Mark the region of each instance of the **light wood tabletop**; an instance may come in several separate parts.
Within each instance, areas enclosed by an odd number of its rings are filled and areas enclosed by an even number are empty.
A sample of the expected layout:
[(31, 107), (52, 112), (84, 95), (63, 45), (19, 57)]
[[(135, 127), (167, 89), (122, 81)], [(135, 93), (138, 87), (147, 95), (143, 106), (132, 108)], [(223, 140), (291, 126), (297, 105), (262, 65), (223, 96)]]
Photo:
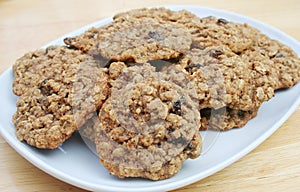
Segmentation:
[[(253, 0), (249, 1), (233, 0), (173, 0), (153, 0), (149, 1), (135, 0), (116, 0), (108, 1), (100, 0), (96, 1), (86, 0), (53, 0), (49, 1), (33, 0), (0, 0), (0, 73), (2, 73), (14, 63), (16, 59), (29, 51), (35, 50), (49, 42), (65, 34), (83, 26), (122, 11), (134, 8), (162, 5), (197, 5), (226, 10), (245, 15), (269, 24), (281, 30), (296, 39), (300, 42), (300, 0)], [(269, 138), (254, 150), (244, 157), (221, 171), (200, 181), (176, 190), (181, 192), (196, 191), (215, 192), (228, 191), (232, 192), (259, 191), (275, 192), (280, 191), (300, 191), (300, 107), (298, 107), (288, 120)], [(13, 191), (27, 192), (38, 191), (54, 191), (59, 192), (74, 191), (85, 191), (57, 179), (45, 173), (30, 163), (21, 156), (0, 136), (0, 192)]]

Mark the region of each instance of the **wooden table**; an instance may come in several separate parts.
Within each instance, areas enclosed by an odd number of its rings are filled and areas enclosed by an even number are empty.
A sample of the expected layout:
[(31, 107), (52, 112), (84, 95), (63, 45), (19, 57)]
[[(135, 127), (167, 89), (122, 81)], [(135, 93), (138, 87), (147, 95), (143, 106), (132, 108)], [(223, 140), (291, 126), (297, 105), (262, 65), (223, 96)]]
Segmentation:
[[(280, 29), (300, 41), (300, 0), (265, 0), (239, 1), (231, 0), (227, 1), (217, 0), (179, 0), (175, 1), (167, 0), (153, 0), (149, 1), (133, 0), (94, 1), (88, 0), (66, 0), (62, 1), (58, 0), (45, 1), (31, 0), (0, 0), (0, 74), (13, 64), (15, 60), (26, 52), (34, 50), (56, 38), (87, 24), (112, 15), (118, 12), (133, 8), (169, 4), (185, 4), (205, 6), (227, 10), (246, 15), (272, 25)], [(203, 180), (175, 191), (210, 191), (214, 192), (223, 191), (266, 191), (270, 192), (281, 191), (300, 191), (300, 106), (295, 113), (268, 139), (256, 149), (235, 163), (221, 171)], [(29, 191), (47, 191), (51, 192), (84, 191), (54, 178), (35, 167), (13, 150), (0, 135), (0, 191)]]

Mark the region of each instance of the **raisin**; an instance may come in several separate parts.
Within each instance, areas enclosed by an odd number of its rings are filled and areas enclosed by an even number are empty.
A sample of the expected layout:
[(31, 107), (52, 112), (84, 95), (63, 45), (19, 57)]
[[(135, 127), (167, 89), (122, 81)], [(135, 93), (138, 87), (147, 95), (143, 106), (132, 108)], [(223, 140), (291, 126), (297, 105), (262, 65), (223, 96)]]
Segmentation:
[(67, 44), (71, 44), (77, 39), (73, 37), (71, 38), (65, 38), (63, 41)]
[(169, 143), (175, 144), (186, 145), (188, 144), (188, 142), (185, 138), (181, 137), (177, 137), (179, 138), (174, 138), (169, 141)]
[(224, 25), (229, 23), (226, 19), (220, 18), (217, 20), (218, 25), (219, 24), (224, 24)]
[(245, 112), (241, 110), (238, 110), (237, 114), (240, 118), (244, 118), (245, 116)]
[(191, 150), (195, 149), (195, 147), (193, 143), (192, 142), (188, 143), (188, 144), (185, 148), (184, 150)]
[(219, 56), (223, 54), (224, 53), (220, 50), (211, 50), (209, 53), (210, 56), (214, 58), (218, 58)]
[(174, 102), (172, 108), (173, 106), (173, 112), (177, 115), (181, 115), (181, 102), (182, 101), (178, 100)]
[(160, 41), (164, 40), (165, 37), (161, 34), (157, 32), (150, 31), (148, 34), (148, 37), (154, 39), (158, 41)]
[(201, 109), (200, 112), (201, 117), (205, 117), (210, 118), (212, 110), (211, 112), (211, 108), (203, 108), (205, 109)]
[(50, 79), (48, 78), (46, 79), (45, 79), (40, 83), (39, 88), (40, 89), (42, 94), (46, 96), (48, 96), (52, 94), (53, 92), (52, 88), (48, 85), (47, 84)]
[(167, 133), (168, 135), (175, 131), (175, 128), (173, 127), (171, 127), (167, 129)]
[(45, 50), (45, 54), (48, 54), (49, 52), (50, 47), (47, 47)]
[(186, 70), (189, 72), (191, 72), (194, 68), (198, 68), (202, 67), (202, 65), (198, 63), (194, 64), (191, 64), (187, 66)]

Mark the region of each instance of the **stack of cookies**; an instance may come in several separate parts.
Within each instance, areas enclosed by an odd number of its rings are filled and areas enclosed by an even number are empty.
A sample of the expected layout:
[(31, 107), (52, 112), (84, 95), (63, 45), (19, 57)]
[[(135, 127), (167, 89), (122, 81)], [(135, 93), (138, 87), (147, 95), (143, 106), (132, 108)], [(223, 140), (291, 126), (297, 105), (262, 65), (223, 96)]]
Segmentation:
[(66, 46), (53, 46), (26, 54), (15, 62), (13, 69), (14, 74), (13, 91), (18, 97), (17, 110), (13, 118), (17, 137), (38, 148), (55, 149), (77, 130), (84, 136), (95, 142), (100, 161), (111, 173), (121, 178), (130, 177), (140, 177), (156, 180), (166, 179), (177, 173), (186, 159), (200, 157), (202, 143), (199, 130), (213, 129), (218, 130), (227, 130), (244, 126), (251, 118), (255, 117), (261, 104), (273, 97), (276, 90), (290, 88), (300, 80), (300, 60), (297, 54), (288, 47), (275, 40), (271, 39), (248, 25), (231, 22), (221, 18), (210, 17), (200, 18), (187, 11), (173, 11), (163, 8), (139, 9), (115, 15), (112, 22), (98, 28), (92, 28), (77, 37), (69, 37), (64, 40)]

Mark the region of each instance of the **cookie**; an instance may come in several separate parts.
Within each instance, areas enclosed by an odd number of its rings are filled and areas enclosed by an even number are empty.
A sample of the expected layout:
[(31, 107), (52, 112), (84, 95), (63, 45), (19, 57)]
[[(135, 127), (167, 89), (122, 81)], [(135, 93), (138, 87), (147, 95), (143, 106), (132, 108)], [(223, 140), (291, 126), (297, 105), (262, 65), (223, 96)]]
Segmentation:
[(73, 132), (86, 122), (92, 115), (94, 111), (100, 108), (108, 93), (108, 84), (107, 75), (104, 69), (99, 68), (95, 60), (88, 56), (82, 54), (80, 51), (70, 50), (65, 47), (51, 47), (45, 50), (40, 50), (26, 55), (17, 61), (14, 67), (15, 80), (14, 81), (14, 89), (17, 94), (22, 95), (18, 98), (17, 105), (17, 110), (14, 115), (13, 120), (16, 130), (16, 134), (19, 140), (24, 140), (30, 145), (40, 148), (47, 148), (54, 149), (71, 136)]
[(96, 145), (100, 161), (111, 173), (121, 178), (128, 177), (141, 177), (153, 180), (159, 180), (169, 178), (179, 171), (183, 162), (188, 158), (195, 158), (200, 155), (201, 141), (199, 131), (200, 115), (195, 102), (191, 98), (183, 88), (171, 82), (165, 81), (163, 75), (155, 71), (154, 67), (145, 64), (141, 66), (128, 67), (124, 70), (120, 77), (116, 80), (112, 89), (112, 95), (105, 103), (100, 111), (99, 115), (100, 123), (96, 127)]
[[(118, 22), (112, 23), (108, 26), (100, 27), (96, 38), (90, 38), (87, 47), (85, 47), (80, 43), (81, 39), (80, 37), (72, 39), (71, 38), (64, 40), (68, 44), (80, 48), (92, 55), (99, 55), (105, 58), (117, 61), (122, 61), (133, 60), (134, 62), (141, 63), (151, 60), (168, 59), (179, 57), (178, 56), (189, 49), (192, 42), (191, 35), (186, 31), (172, 24), (158, 24), (155, 20), (141, 19), (134, 22)], [(87, 34), (83, 34), (83, 39)], [(92, 29), (86, 33), (90, 33)]]
[(283, 44), (276, 40), (274, 40), (263, 34), (257, 32), (256, 37), (256, 41), (254, 45), (249, 50), (264, 57), (266, 64), (274, 68), (278, 73), (277, 79), (278, 83), (275, 89), (289, 88), (296, 84), (300, 79), (300, 59), (298, 55), (289, 47)]
[[(239, 128), (245, 125), (250, 119), (254, 118), (257, 114), (258, 108), (247, 111), (242, 110), (238, 109), (234, 109), (227, 107), (222, 107), (217, 109), (211, 108), (202, 108), (199, 104), (199, 108), (201, 119), (201, 123), (200, 130), (214, 129), (217, 130), (228, 130), (234, 128)], [(174, 83), (182, 87), (185, 87), (186, 91), (192, 92), (191, 97), (194, 96), (194, 100), (199, 100), (199, 96), (196, 92), (196, 88), (193, 83), (193, 82), (189, 80), (189, 74), (183, 70), (178, 68), (178, 65), (173, 65), (169, 63), (169, 64), (164, 61), (156, 62), (161, 65), (165, 65), (166, 67), (160, 70), (166, 75), (166, 80)], [(220, 86), (214, 88), (224, 89), (224, 87)]]
[(134, 62), (141, 63), (146, 62), (150, 60), (160, 60), (164, 59), (166, 60), (176, 58), (181, 54), (190, 49), (190, 46), (192, 43), (191, 35), (186, 31), (184, 29), (176, 28), (176, 26), (171, 24), (159, 24), (155, 22), (147, 20), (139, 20), (139, 22), (129, 23), (122, 28), (117, 27), (115, 31), (110, 32), (109, 34), (98, 37), (99, 44), (96, 49), (96, 53), (100, 53), (101, 56), (114, 60), (121, 61), (133, 60)]
[(256, 87), (260, 87), (264, 90), (267, 90), (271, 88), (271, 89), (276, 90), (277, 88), (280, 84), (279, 75), (279, 71), (275, 66), (273, 61), (267, 58), (261, 54), (257, 52), (250, 49), (249, 50), (245, 50), (240, 56), (241, 60), (246, 64), (251, 71), (251, 77)]
[(72, 37), (67, 37), (64, 39), (64, 43), (69, 46), (80, 50), (84, 52), (89, 52), (89, 50), (96, 46), (97, 41), (96, 40), (100, 32), (102, 27), (101, 28), (97, 28), (93, 27), (89, 29), (82, 34), (78, 36)]
[(225, 46), (213, 46), (202, 50), (200, 49), (193, 49), (179, 61), (179, 65), (183, 68), (190, 74), (190, 80), (193, 82), (198, 94), (199, 106), (200, 109), (207, 108), (212, 108), (216, 109), (224, 107), (246, 111), (251, 110), (260, 106), (262, 102), (269, 100), (274, 94), (274, 90), (271, 85), (265, 84), (265, 86), (261, 86), (261, 81), (263, 80), (258, 81), (252, 68), (249, 63), (246, 62)]
[(245, 24), (238, 23), (232, 22), (222, 18), (218, 18), (211, 16), (208, 17), (200, 18), (192, 25), (188, 26), (188, 29), (192, 35), (193, 39), (193, 48), (204, 49), (208, 47), (226, 45), (233, 53), (239, 54), (250, 47), (254, 41), (254, 35), (257, 30)]
[(44, 79), (50, 78), (59, 81), (63, 81), (67, 82), (73, 80), (69, 78), (75, 76), (76, 73), (80, 66), (84, 66), (85, 64), (98, 65), (98, 61), (93, 58), (92, 57), (82, 53), (81, 51), (70, 49), (64, 46), (50, 46), (50, 47), (32, 52), (27, 53), (16, 61), (12, 68), (13, 68), (14, 77), (13, 84), (13, 91), (16, 95), (20, 96), (30, 87), (36, 86), (40, 84)]

